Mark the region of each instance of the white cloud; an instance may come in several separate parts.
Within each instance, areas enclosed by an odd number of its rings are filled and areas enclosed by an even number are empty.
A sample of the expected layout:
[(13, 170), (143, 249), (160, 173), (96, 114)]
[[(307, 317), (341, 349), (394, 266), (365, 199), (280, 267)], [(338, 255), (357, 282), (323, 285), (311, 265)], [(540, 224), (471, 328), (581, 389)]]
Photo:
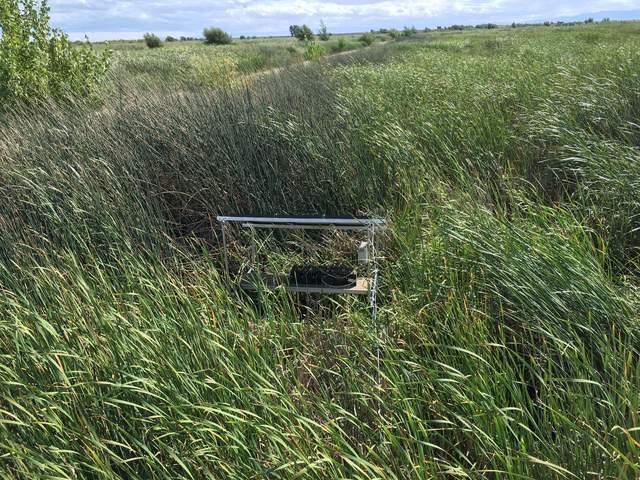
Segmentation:
[(332, 2), (295, 0), (273, 0), (260, 2), (244, 2), (243, 6), (232, 7), (225, 11), (230, 15), (247, 15), (270, 16), (286, 15), (319, 16), (343, 15), (362, 16), (397, 17), (427, 17), (440, 15), (449, 11), (475, 13), (486, 13), (498, 9), (504, 0), (482, 1), (472, 1), (472, 0), (452, 2), (445, 0), (416, 0), (409, 2), (402, 2), (387, 0), (365, 3)]
[(405, 0), (401, 1), (383, 0), (246, 0), (50, 0), (53, 23), (78, 37), (95, 31), (107, 36), (111, 31), (117, 37), (139, 31), (182, 32), (191, 35), (198, 35), (204, 26), (218, 25), (234, 34), (286, 34), (290, 23), (306, 23), (315, 27), (323, 18), (333, 32), (360, 31), (375, 28), (409, 25), (430, 26), (437, 24), (468, 23), (527, 21), (597, 13), (601, 11), (622, 11), (635, 9), (640, 16), (640, 0)]

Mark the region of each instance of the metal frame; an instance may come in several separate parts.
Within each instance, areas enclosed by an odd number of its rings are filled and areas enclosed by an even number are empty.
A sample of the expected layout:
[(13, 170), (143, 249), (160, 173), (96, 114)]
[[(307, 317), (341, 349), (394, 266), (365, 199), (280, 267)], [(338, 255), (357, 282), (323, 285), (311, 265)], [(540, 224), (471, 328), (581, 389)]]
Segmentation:
[[(315, 217), (267, 217), (245, 216), (218, 216), (217, 221), (221, 224), (224, 255), (225, 273), (229, 276), (229, 267), (228, 248), (225, 228), (227, 223), (239, 223), (243, 228), (258, 229), (271, 229), (336, 230), (367, 231), (367, 242), (371, 249), (370, 261), (373, 265), (372, 277), (358, 283), (355, 288), (338, 289), (310, 286), (306, 287), (284, 285), (288, 290), (300, 293), (345, 294), (369, 295), (372, 305), (374, 305), (377, 287), (378, 267), (376, 259), (375, 238), (376, 229), (385, 229), (387, 224), (386, 219), (374, 218)], [(277, 277), (269, 287), (274, 288), (278, 285)], [(248, 283), (244, 282), (240, 284), (244, 289), (249, 287)], [(256, 246), (252, 246), (252, 255)]]
[[(387, 223), (385, 219), (372, 218), (281, 217), (229, 216), (218, 216), (217, 220), (221, 223), (224, 254), (225, 270), (228, 278), (229, 274), (228, 249), (225, 232), (225, 223), (241, 223), (243, 228), (258, 229), (291, 229), (336, 230), (367, 230), (367, 244), (371, 249), (368, 262), (372, 265), (371, 277), (360, 281), (367, 286), (360, 293), (353, 289), (332, 289), (313, 287), (285, 286), (288, 290), (299, 293), (334, 294), (368, 294), (369, 307), (373, 324), (376, 330), (377, 342), (375, 346), (376, 376), (377, 386), (381, 389), (381, 352), (380, 343), (384, 334), (382, 326), (378, 321), (377, 310), (377, 294), (379, 269), (376, 252), (376, 229), (386, 229)], [(252, 256), (256, 256), (254, 243), (252, 247)], [(378, 412), (380, 413), (382, 405), (378, 404)], [(243, 288), (250, 287), (246, 284)]]

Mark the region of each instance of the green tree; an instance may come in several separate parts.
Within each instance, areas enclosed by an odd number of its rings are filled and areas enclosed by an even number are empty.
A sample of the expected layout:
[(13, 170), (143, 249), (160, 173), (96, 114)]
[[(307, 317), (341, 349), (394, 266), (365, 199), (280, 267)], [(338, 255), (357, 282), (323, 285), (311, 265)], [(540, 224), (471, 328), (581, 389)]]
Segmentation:
[(108, 69), (111, 53), (108, 48), (101, 55), (97, 55), (88, 42), (79, 46), (73, 46), (63, 32), (49, 26), (49, 8), (46, 0), (0, 0), (0, 97), (4, 100), (11, 99), (30, 100), (46, 96), (60, 98), (66, 94), (87, 95), (95, 88)]
[(327, 27), (323, 20), (320, 21), (320, 26), (318, 34), (319, 39), (322, 41), (328, 41), (330, 37)]
[(205, 28), (203, 32), (205, 39), (205, 43), (210, 44), (222, 45), (231, 44), (233, 40), (231, 36), (223, 30), (219, 28)]
[(292, 25), (290, 28), (290, 33), (296, 38), (301, 41), (312, 41), (315, 37), (313, 32), (306, 24), (301, 26), (297, 25)]

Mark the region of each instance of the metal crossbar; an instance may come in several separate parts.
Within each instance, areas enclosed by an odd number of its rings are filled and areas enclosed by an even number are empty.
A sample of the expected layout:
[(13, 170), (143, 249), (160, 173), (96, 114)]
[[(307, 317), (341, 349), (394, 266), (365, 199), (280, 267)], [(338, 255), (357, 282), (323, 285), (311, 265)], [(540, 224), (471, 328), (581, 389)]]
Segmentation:
[(290, 230), (346, 230), (350, 231), (363, 230), (367, 230), (372, 227), (369, 225), (339, 225), (329, 224), (325, 225), (311, 224), (293, 224), (289, 223), (285, 224), (265, 223), (242, 223), (242, 228), (268, 229), (279, 230), (283, 229)]
[(218, 216), (217, 221), (223, 223), (227, 222), (261, 224), (279, 224), (302, 225), (312, 225), (332, 227), (333, 226), (377, 226), (381, 227), (386, 225), (386, 220), (378, 218), (359, 218), (337, 217), (275, 217), (233, 216)]

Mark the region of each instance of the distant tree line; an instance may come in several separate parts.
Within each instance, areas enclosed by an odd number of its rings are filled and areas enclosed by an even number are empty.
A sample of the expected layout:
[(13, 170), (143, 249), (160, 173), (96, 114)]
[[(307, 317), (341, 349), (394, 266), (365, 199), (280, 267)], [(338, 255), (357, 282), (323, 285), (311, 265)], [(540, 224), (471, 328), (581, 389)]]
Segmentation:
[[(540, 23), (524, 23), (512, 22), (511, 28), (541, 26), (573, 26), (585, 23), (585, 24), (596, 23), (594, 19), (590, 17), (582, 21), (577, 21), (569, 22), (559, 21), (555, 22), (547, 21)], [(499, 27), (499, 25), (492, 23), (484, 23), (486, 24), (471, 25), (455, 24), (445, 27), (437, 25), (436, 30), (457, 30), (459, 31), (471, 29), (494, 29)], [(605, 23), (611, 21), (607, 16), (601, 20), (601, 23)], [(431, 31), (427, 27), (424, 31)]]
[[(382, 34), (387, 35), (393, 39), (415, 35), (418, 31), (414, 26), (410, 27), (405, 26), (402, 30), (382, 28), (378, 30), (371, 29), (371, 31), (362, 35), (358, 40), (365, 45), (371, 45), (375, 38), (373, 34)], [(220, 28), (213, 27), (203, 29), (204, 42), (207, 44), (224, 45), (234, 42), (232, 36)], [(289, 26), (289, 32), (291, 36), (301, 41), (306, 41), (310, 42), (316, 40), (316, 35), (308, 25), (304, 24), (300, 25), (295, 24)], [(512, 22), (511, 27), (514, 28), (534, 26), (572, 26), (584, 23), (597, 23), (590, 17), (582, 21), (567, 22), (559, 21), (555, 22), (547, 21), (540, 23), (524, 23)], [(495, 29), (500, 26), (494, 22), (474, 25), (455, 24), (448, 26), (437, 26), (435, 30), (461, 31), (471, 29)], [(162, 44), (161, 39), (153, 33), (146, 33), (143, 38), (149, 48), (159, 48)], [(328, 41), (331, 35), (328, 30), (327, 25), (321, 19), (317, 37), (322, 41)], [(181, 36), (179, 39), (169, 35), (165, 38), (165, 42), (188, 41), (203, 40), (198, 38)], [(256, 39), (256, 36), (250, 36), (240, 35), (240, 40)], [(600, 21), (604, 23), (612, 21), (608, 16)], [(428, 32), (433, 29), (427, 27), (421, 31)]]

